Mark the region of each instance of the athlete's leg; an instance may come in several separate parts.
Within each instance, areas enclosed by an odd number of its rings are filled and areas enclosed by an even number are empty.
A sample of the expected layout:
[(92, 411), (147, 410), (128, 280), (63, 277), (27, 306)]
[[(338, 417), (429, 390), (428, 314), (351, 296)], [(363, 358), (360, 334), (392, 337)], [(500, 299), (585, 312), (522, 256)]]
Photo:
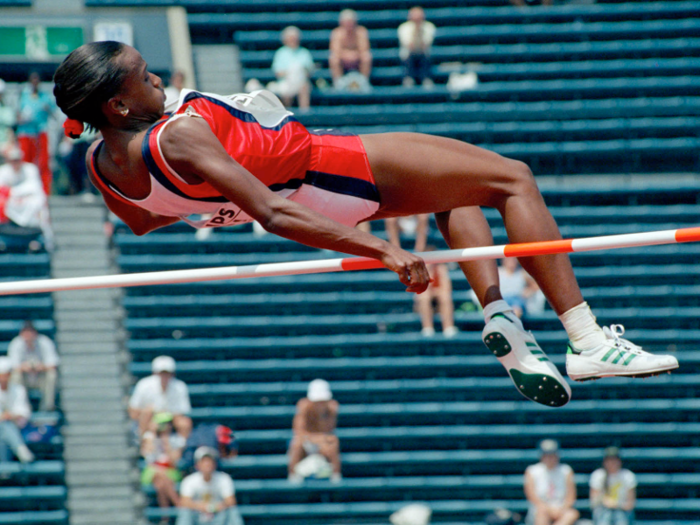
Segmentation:
[[(495, 153), (452, 139), (407, 133), (391, 133), (361, 136), (382, 200), (381, 212), (390, 215), (453, 211), (441, 220), (441, 231), (448, 234), (450, 246), (454, 248), (471, 246), (474, 240), (490, 239), (488, 225), (477, 210), (456, 211), (466, 206), (487, 206), (497, 208), (502, 215), (510, 242), (524, 242), (561, 239), (558, 228), (547, 208), (530, 171), (525, 164), (505, 158)], [(564, 254), (521, 259), (521, 264), (534, 278), (556, 312), (560, 314), (583, 302), (568, 256)], [(478, 264), (463, 267), (473, 278), (480, 274), (493, 274), (494, 265)], [(478, 298), (485, 301), (487, 292), (483, 289)], [(471, 267), (479, 269), (471, 273)]]

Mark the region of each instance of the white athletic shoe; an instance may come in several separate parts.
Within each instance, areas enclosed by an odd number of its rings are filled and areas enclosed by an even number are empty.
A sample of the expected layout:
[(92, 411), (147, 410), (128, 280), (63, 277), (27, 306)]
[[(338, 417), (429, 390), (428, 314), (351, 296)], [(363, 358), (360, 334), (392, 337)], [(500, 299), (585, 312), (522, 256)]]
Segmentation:
[(523, 331), (503, 314), (495, 314), (486, 325), (482, 333), (482, 338), (484, 342), (506, 369), (518, 391), (528, 399), (546, 406), (557, 407), (565, 405), (571, 399), (571, 390), (566, 381), (539, 346), (531, 333)]
[(648, 377), (679, 368), (679, 363), (675, 357), (668, 355), (656, 355), (643, 351), (641, 347), (621, 337), (624, 333), (624, 327), (620, 325), (613, 325), (602, 328), (607, 338), (603, 344), (592, 350), (577, 352), (570, 342), (568, 347), (566, 362), (567, 373), (572, 380), (579, 381), (593, 380), (603, 377), (621, 376), (626, 377)]

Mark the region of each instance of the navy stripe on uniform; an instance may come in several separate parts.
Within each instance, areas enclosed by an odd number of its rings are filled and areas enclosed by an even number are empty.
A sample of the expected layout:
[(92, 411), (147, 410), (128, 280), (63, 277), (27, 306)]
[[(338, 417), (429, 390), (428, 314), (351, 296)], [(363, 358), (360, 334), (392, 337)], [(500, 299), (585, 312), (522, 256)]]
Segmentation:
[(367, 181), (359, 179), (316, 171), (307, 171), (304, 179), (292, 179), (284, 183), (280, 183), (269, 186), (269, 189), (276, 192), (285, 189), (299, 189), (303, 184), (307, 184), (328, 191), (339, 194), (351, 196), (379, 203), (381, 203), (379, 193), (375, 185)]
[(221, 203), (230, 202), (225, 196), (212, 197), (193, 197), (186, 194), (173, 184), (161, 170), (152, 155), (149, 145), (151, 135), (160, 122), (149, 129), (142, 143), (142, 155), (145, 163), (150, 173), (160, 184), (173, 193), (185, 199), (204, 202)]

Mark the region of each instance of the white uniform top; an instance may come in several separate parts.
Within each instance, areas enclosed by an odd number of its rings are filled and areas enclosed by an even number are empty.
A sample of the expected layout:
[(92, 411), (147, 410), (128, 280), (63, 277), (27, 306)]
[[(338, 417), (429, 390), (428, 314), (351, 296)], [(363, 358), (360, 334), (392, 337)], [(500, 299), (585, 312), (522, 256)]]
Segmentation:
[(38, 333), (33, 347), (29, 347), (24, 339), (20, 336), (15, 337), (10, 343), (8, 349), (8, 356), (14, 369), (18, 367), (23, 363), (30, 362), (39, 362), (48, 367), (56, 367), (59, 363), (59, 359), (54, 342), (49, 337)]
[(130, 408), (140, 409), (151, 408), (156, 412), (169, 412), (173, 414), (189, 414), (191, 410), (190, 398), (187, 385), (181, 380), (174, 378), (170, 378), (167, 389), (163, 392), (160, 376), (154, 374), (138, 381), (129, 402)]
[(549, 470), (544, 463), (540, 462), (530, 466), (526, 470), (526, 474), (529, 474), (533, 481), (536, 495), (542, 501), (555, 506), (562, 505), (565, 501), (567, 490), (567, 479), (573, 472), (570, 466), (565, 464), (559, 464), (553, 470)]
[(19, 172), (15, 172), (10, 162), (0, 166), (0, 186), (11, 188), (5, 207), (5, 215), (19, 226), (39, 228), (44, 226), (48, 221), (48, 214), (47, 201), (41, 181), (38, 168), (34, 164), (23, 162)]
[(420, 34), (416, 34), (416, 23), (410, 20), (401, 24), (398, 29), (398, 36), (400, 47), (400, 58), (405, 61), (411, 52), (410, 49), (411, 45), (417, 40), (424, 48), (428, 52), (433, 43), (436, 29), (435, 25), (428, 21), (423, 21), (420, 30)]
[(196, 472), (184, 478), (180, 487), (180, 495), (183, 497), (188, 497), (195, 501), (216, 504), (235, 494), (234, 484), (232, 478), (227, 474), (223, 472), (215, 471), (212, 475), (211, 479), (208, 483), (200, 472)]
[(31, 408), (28, 400), (26, 388), (20, 384), (14, 384), (10, 383), (7, 390), (0, 389), (0, 413), (6, 412), (27, 419), (31, 418)]
[(627, 504), (630, 490), (636, 488), (637, 484), (636, 476), (629, 470), (623, 469), (613, 474), (609, 474), (606, 481), (606, 472), (604, 468), (599, 468), (592, 473), (589, 483), (590, 488), (596, 490), (600, 491), (606, 496), (614, 501), (621, 507)]

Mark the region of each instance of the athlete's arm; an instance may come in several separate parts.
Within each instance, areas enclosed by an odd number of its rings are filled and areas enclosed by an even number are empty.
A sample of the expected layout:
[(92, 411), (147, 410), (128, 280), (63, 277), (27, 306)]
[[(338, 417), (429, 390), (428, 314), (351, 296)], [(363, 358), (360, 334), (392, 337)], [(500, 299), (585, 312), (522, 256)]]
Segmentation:
[(310, 246), (378, 259), (388, 268), (396, 272), (408, 291), (421, 293), (427, 288), (429, 276), (423, 260), (374, 236), (336, 222), (304, 206), (281, 197), (270, 190), (254, 176), (228, 155), (205, 121), (197, 118), (187, 118), (174, 121), (162, 132), (161, 145), (164, 155), (174, 170), (182, 176), (196, 177), (207, 182), (259, 223), (269, 232)]
[(96, 142), (89, 149), (86, 156), (87, 171), (90, 178), (95, 186), (102, 194), (104, 201), (108, 208), (127, 224), (133, 233), (140, 236), (159, 228), (178, 222), (180, 218), (174, 217), (168, 217), (155, 214), (143, 209), (120, 200), (103, 190), (100, 184), (96, 183), (95, 176), (92, 172), (91, 165), (91, 159), (93, 151), (97, 144)]

